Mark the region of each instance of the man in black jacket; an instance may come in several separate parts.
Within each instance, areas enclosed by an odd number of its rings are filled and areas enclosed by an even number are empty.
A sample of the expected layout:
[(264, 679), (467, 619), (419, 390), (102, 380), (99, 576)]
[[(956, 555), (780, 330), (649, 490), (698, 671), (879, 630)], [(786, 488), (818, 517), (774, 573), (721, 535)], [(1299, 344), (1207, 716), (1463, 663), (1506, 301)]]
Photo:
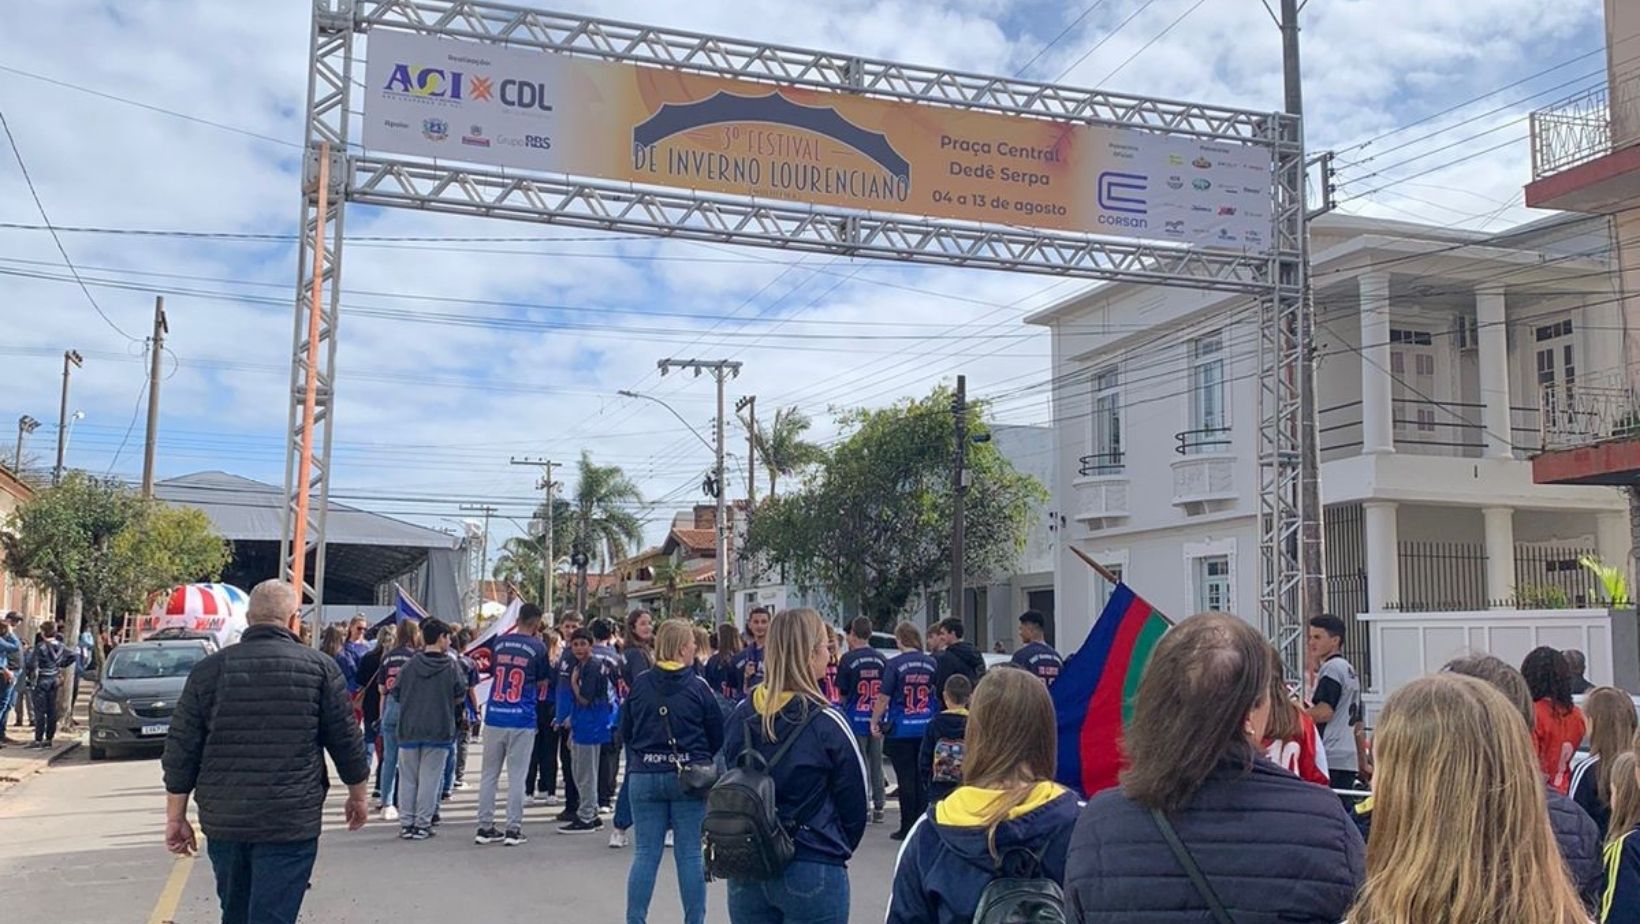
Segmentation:
[(314, 866), (328, 781), (323, 752), (328, 752), (349, 792), (344, 807), (349, 831), (365, 824), (368, 762), (342, 674), (334, 660), (299, 642), (300, 614), (294, 590), (285, 582), (269, 579), (252, 590), (242, 640), (200, 661), (191, 672), (174, 714), (162, 761), (167, 798), (166, 844), (172, 852), (190, 856), (197, 848), (194, 829), (185, 816), (190, 793), (197, 803), (225, 923), (295, 922)]
[[(936, 660), (935, 690), (942, 694), (947, 680), (952, 676), (960, 674), (967, 677), (972, 685), (976, 685), (986, 670), (983, 656), (974, 645), (963, 640), (964, 624), (960, 618), (948, 617), (935, 624), (929, 634), (933, 649), (937, 651)], [(942, 699), (941, 708), (945, 706)]]

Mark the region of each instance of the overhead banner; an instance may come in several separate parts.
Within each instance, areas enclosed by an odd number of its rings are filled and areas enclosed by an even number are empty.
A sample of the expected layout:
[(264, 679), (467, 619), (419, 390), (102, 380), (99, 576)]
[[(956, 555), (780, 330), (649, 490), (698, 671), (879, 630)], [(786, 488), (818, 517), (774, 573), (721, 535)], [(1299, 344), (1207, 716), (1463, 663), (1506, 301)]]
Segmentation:
[(368, 38), (363, 143), (371, 151), (845, 208), (1182, 243), (1207, 248), (1262, 252), (1270, 247), (1272, 163), (1270, 150), (1252, 145), (1157, 135), (1139, 129), (1066, 123), (757, 83), (377, 29)]

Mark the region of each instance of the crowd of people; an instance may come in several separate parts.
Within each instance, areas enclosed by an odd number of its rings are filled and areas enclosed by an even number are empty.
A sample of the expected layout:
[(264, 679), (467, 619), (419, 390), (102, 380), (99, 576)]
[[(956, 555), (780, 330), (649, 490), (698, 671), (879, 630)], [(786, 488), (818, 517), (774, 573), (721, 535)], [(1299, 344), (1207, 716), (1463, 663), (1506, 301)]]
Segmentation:
[[(1633, 699), (1613, 687), (1591, 687), (1576, 704), (1577, 655), (1538, 648), (1516, 669), (1493, 657), (1464, 658), (1402, 687), (1385, 702), (1368, 747), (1357, 675), (1343, 654), (1344, 623), (1322, 616), (1309, 626), (1310, 679), (1293, 689), (1274, 647), (1242, 620), (1213, 612), (1185, 619), (1164, 634), (1132, 696), (1120, 785), (1086, 801), (1056, 781), (1057, 723), (1050, 690), (1066, 663), (1047, 643), (1041, 614), (1021, 615), (1019, 650), (989, 670), (956, 619), (931, 626), (926, 647), (915, 624), (895, 626), (893, 653), (874, 646), (872, 622), (859, 618), (840, 633), (813, 610), (752, 611), (745, 627), (705, 628), (635, 610), (622, 624), (564, 616), (555, 625), (525, 604), (511, 630), (484, 645), (491, 683), (481, 703), (469, 632), (430, 618), (385, 629), (372, 644), (361, 621), (323, 634), (322, 654), (303, 648), (283, 620), (297, 620), (288, 586), (258, 587), (246, 640), (200, 663), (179, 706), (165, 755), (172, 849), (193, 849), (184, 811), (190, 792), (199, 803), (225, 912), (266, 893), (251, 881), (269, 832), (256, 830), (244, 801), (256, 798), (248, 760), (213, 768), (207, 741), (248, 734), (264, 705), (233, 687), (263, 665), (303, 677), (315, 724), (305, 746), (328, 749), (346, 786), (349, 824), (362, 824), (373, 763), (377, 812), (410, 841), (435, 837), (441, 800), (464, 785), (462, 748), (482, 718), (476, 845), (524, 846), (526, 805), (554, 806), (563, 835), (609, 832), (609, 847), (632, 849), (626, 892), (627, 924), (645, 922), (666, 850), (672, 850), (685, 924), (705, 921), (708, 882), (724, 879), (732, 924), (847, 922), (852, 855), (897, 796), (899, 854), (886, 911), (890, 924), (993, 924), (1005, 921), (1254, 921), (1455, 924), (1484, 921), (1640, 923), (1640, 770)], [(291, 807), (269, 875), (289, 877), (292, 834), (315, 841), (293, 854), (310, 871), (319, 821), (307, 771), (286, 760), (285, 797)]]
[[(53, 747), (65, 706), (71, 709), (80, 692), (82, 674), (92, 663), (99, 646), (88, 626), (76, 641), (61, 637), (56, 621), (46, 620), (36, 629), (31, 644), (21, 637), (23, 619), (15, 612), (9, 612), (0, 623), (0, 747), (21, 743), (25, 748), (46, 749)], [(16, 728), (32, 728), (32, 740), (24, 743), (5, 734), (7, 719), (14, 714)], [(74, 666), (72, 688), (63, 687), (64, 672)]]

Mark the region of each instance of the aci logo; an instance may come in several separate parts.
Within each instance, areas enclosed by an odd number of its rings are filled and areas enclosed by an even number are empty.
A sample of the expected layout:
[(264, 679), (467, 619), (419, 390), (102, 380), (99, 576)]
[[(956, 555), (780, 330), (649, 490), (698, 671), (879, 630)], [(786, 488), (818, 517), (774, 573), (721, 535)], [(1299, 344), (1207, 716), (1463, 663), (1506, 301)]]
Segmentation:
[[(396, 64), (383, 89), (416, 97), (458, 101), (464, 99), (464, 84), (466, 75), (462, 72), (438, 68)], [(484, 79), (485, 94), (482, 98), (488, 98), (488, 81)]]
[(442, 142), (448, 137), (449, 129), (447, 121), (437, 118), (429, 118), (422, 121), (422, 133), (429, 141)]

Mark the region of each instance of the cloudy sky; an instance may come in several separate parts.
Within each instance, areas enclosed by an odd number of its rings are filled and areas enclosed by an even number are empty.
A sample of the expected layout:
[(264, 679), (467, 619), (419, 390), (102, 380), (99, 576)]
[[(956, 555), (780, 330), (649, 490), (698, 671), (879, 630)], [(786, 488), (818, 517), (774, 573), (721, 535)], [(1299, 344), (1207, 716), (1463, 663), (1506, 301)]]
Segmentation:
[[(506, 517), (528, 516), (537, 472), (508, 465), (509, 456), (592, 457), (624, 467), (653, 501), (651, 539), (675, 510), (698, 499), (708, 451), (664, 409), (615, 394), (631, 388), (662, 398), (705, 434), (714, 411), (710, 380), (655, 374), (660, 356), (741, 359), (746, 368), (729, 395), (757, 394), (760, 413), (795, 405), (815, 417), (817, 438), (834, 436), (833, 408), (887, 404), (963, 373), (1005, 423), (1047, 422), (1048, 340), (1020, 317), (1077, 289), (1073, 282), (978, 271), (940, 270), (355, 207), (348, 211), (333, 496), (442, 529), (460, 523), (462, 503), (495, 503)], [(306, 3), (17, 0), (0, 31), (0, 112), (84, 288), (71, 277), (9, 148), (0, 147), (0, 361), (6, 370), (1, 434), (23, 413), (44, 421), (28, 446), (48, 463), (54, 446), (62, 350), (86, 356), (73, 382), (70, 466), (135, 478), (141, 467), (144, 347), (154, 295), (164, 294), (171, 325), (161, 421), (160, 477), (214, 468), (282, 483), (308, 21)], [(1494, 230), (1537, 216), (1518, 205), (1529, 173), (1526, 113), (1604, 81), (1600, 0), (1309, 0), (1303, 32), (1310, 147), (1337, 150), (1345, 212)], [(600, 0), (579, 10), (590, 15), (1171, 98), (1276, 110), (1282, 103), (1280, 36), (1260, 0), (695, 0)], [(734, 430), (731, 446), (743, 467), (744, 434)]]

